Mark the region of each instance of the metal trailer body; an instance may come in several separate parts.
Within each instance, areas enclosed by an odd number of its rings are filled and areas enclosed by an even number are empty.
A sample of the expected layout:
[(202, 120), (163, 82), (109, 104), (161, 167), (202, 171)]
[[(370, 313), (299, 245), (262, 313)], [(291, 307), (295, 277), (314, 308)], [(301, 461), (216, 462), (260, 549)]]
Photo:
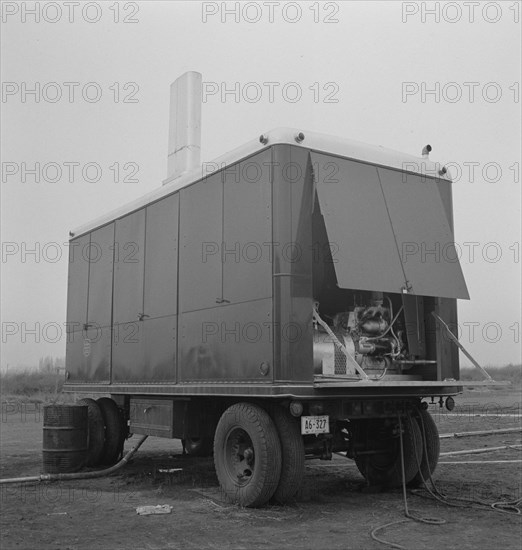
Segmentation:
[[(67, 321), (66, 391), (109, 394), (119, 406), (131, 432), (190, 440), (213, 436), (218, 419), (228, 407), (245, 402), (269, 408), (279, 402), (296, 417), (328, 416), (331, 423), (389, 417), (419, 405), (422, 398), (442, 398), (460, 393), (458, 350), (431, 315), (435, 313), (451, 327), (457, 327), (456, 299), (469, 297), (454, 248), (451, 182), (447, 173), (426, 157), (414, 157), (348, 140), (289, 129), (276, 129), (215, 161), (166, 181), (161, 188), (71, 233)], [(328, 442), (325, 434), (334, 430), (311, 426), (303, 434), (322, 433), (306, 449), (326, 459), (334, 448), (346, 448), (338, 435)], [(320, 319), (330, 319), (332, 337), (313, 313), (316, 306)], [(240, 501), (256, 506), (265, 498)]]
[(344, 394), (384, 392), (408, 393), (412, 387), (426, 396), (458, 392), (458, 355), (450, 340), (442, 335), (429, 313), (436, 310), (450, 326), (456, 326), (456, 298), (469, 298), (458, 260), (447, 249), (453, 244), (451, 182), (431, 161), (308, 133), (303, 143), (296, 144), (294, 130), (278, 130), (266, 135), (268, 144), (250, 143), (250, 147), (206, 166), (216, 170), (203, 178), (198, 171), (71, 233), (67, 322), (67, 390), (74, 391), (168, 395), (281, 395), (315, 397), (323, 394), (314, 377), (312, 316), (314, 299), (328, 312), (335, 310), (340, 299), (348, 309), (350, 299), (374, 290), (389, 293), (412, 315), (423, 311), (417, 336), (408, 333), (408, 341), (416, 358), (437, 362), (413, 366), (406, 377), (380, 383), (337, 381)]

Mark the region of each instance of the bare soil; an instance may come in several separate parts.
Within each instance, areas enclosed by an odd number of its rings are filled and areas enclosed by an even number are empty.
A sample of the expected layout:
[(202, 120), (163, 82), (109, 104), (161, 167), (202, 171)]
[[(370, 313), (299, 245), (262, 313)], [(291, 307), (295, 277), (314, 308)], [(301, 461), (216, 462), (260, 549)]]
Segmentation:
[[(221, 548), (248, 549), (313, 548), (374, 549), (386, 547), (371, 538), (370, 531), (382, 525), (405, 518), (401, 491), (378, 493), (369, 491), (353, 462), (335, 454), (331, 462), (307, 461), (305, 484), (295, 503), (284, 506), (269, 505), (260, 509), (244, 509), (222, 501), (211, 458), (183, 457), (179, 441), (149, 438), (138, 452), (132, 463), (112, 476), (100, 479), (53, 483), (0, 485), (1, 521), (1, 549), (120, 549), (135, 548), (208, 549)], [(385, 540), (412, 549), (444, 548), (475, 549), (519, 549), (522, 538), (522, 516), (498, 512), (487, 506), (451, 507), (418, 494), (408, 493), (408, 506), (423, 516), (444, 519), (445, 525), (428, 525), (410, 521), (389, 526), (377, 534)], [(506, 449), (483, 454), (441, 456), (435, 477), (436, 486), (446, 494), (489, 503), (520, 498), (522, 486), (521, 449)], [(3, 403), (1, 421), (0, 478), (36, 475), (41, 473), (43, 409), (31, 403)], [(450, 414), (441, 412), (437, 404), (429, 407), (442, 433), (521, 427), (521, 392), (470, 392), (456, 399), (459, 409)], [(441, 439), (441, 452), (521, 444), (521, 432), (476, 437)], [(171, 504), (173, 513), (166, 515), (138, 516), (135, 511), (139, 505)], [(136, 442), (136, 435), (125, 444), (127, 450)]]

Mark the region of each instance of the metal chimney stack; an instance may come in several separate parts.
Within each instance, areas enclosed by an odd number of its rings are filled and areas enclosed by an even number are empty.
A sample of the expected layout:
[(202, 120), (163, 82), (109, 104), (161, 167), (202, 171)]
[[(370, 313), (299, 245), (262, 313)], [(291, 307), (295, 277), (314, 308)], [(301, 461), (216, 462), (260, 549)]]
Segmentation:
[(201, 73), (191, 71), (183, 74), (171, 84), (170, 93), (170, 108), (168, 154), (167, 181), (184, 173), (200, 167), (201, 163), (201, 133), (202, 77)]

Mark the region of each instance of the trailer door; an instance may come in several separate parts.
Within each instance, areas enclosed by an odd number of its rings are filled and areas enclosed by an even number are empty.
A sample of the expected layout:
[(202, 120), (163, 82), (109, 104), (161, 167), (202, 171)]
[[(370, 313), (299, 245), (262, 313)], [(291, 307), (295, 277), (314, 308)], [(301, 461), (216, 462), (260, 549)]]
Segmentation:
[(112, 381), (127, 381), (139, 378), (139, 374), (143, 367), (143, 325), (141, 321), (143, 313), (144, 247), (145, 227), (145, 209), (141, 209), (116, 221), (116, 225), (114, 249), (114, 282), (112, 360)]
[(223, 191), (222, 174), (219, 173), (180, 190), (180, 240), (179, 263), (179, 313), (215, 307), (223, 301), (222, 277), (223, 217)]
[(69, 247), (68, 285), (67, 304), (67, 333), (71, 333), (77, 331), (82, 331), (87, 320), (88, 281), (89, 275), (89, 259), (88, 255), (90, 242), (90, 233), (71, 241)]
[(113, 269), (114, 222), (80, 238), (72, 243), (71, 254), (72, 260), (69, 273), (70, 278), (68, 316), (68, 324), (74, 329), (67, 337), (67, 366), (71, 381), (108, 382), (110, 378)]
[(110, 327), (112, 320), (113, 255), (114, 235), (114, 223), (110, 224), (92, 232), (90, 242), (89, 255), (90, 259), (89, 264), (89, 285), (88, 308), (87, 322), (90, 328), (99, 327)]
[(332, 257), (339, 287), (454, 298), (469, 298), (461, 269), (454, 249), (453, 236), (437, 185), (437, 180), (313, 152), (311, 154), (318, 198), (332, 252)]
[(158, 381), (176, 381), (177, 303), (178, 281), (178, 233), (179, 211), (179, 192), (161, 200), (147, 207), (145, 241), (145, 270), (143, 311), (145, 315), (141, 323), (143, 332), (143, 366), (137, 374), (139, 380)]
[(312, 152), (311, 157), (316, 189), (322, 214), (326, 228), (331, 252), (339, 287), (366, 290), (378, 290), (398, 293), (404, 285), (404, 276), (383, 197), (376, 168), (366, 164)]
[(144, 246), (145, 228), (145, 208), (117, 220), (116, 227), (114, 249), (114, 263), (115, 267), (114, 282), (114, 324), (135, 322), (143, 311)]
[(470, 299), (455, 247), (454, 238), (435, 179), (389, 169), (377, 168), (402, 264), (413, 293), (420, 295)]

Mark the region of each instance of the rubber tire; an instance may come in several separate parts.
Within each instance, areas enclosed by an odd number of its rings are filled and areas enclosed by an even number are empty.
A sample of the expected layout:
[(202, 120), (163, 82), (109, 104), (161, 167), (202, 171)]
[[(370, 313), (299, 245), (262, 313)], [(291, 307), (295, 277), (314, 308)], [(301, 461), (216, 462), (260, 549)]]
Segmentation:
[(105, 432), (104, 434), (104, 420), (100, 408), (95, 400), (90, 398), (84, 398), (77, 401), (77, 405), (83, 405), (88, 407), (88, 448), (85, 466), (99, 466), (104, 449)]
[[(395, 437), (391, 444), (396, 448), (390, 451), (395, 454), (386, 468), (371, 462), (377, 455), (363, 455), (360, 457), (356, 457), (355, 461), (360, 472), (372, 486), (382, 486), (386, 488), (393, 488), (402, 486), (402, 474), (399, 437)], [(418, 424), (410, 415), (402, 419), (403, 435), (405, 482), (408, 483), (415, 477), (418, 472), (422, 457), (422, 437)]]
[(97, 403), (101, 411), (103, 417), (105, 429), (105, 436), (104, 451), (101, 458), (101, 464), (106, 465), (111, 465), (115, 464), (123, 448), (124, 440), (124, 433), (120, 413), (116, 403), (110, 398), (105, 397), (97, 399)]
[[(266, 503), (273, 495), (279, 484), (282, 462), (281, 447), (276, 427), (268, 413), (258, 405), (242, 402), (229, 407), (222, 415), (217, 426), (214, 441), (214, 461), (216, 473), (224, 496), (227, 501), (247, 507), (258, 507)], [(232, 457), (227, 456), (227, 448), (228, 437), (237, 429), (244, 430), (250, 439), (253, 448), (255, 461), (251, 477), (246, 483), (240, 484), (227, 467), (233, 462)]]
[(200, 438), (187, 438), (183, 440), (185, 450), (190, 456), (205, 457), (211, 456), (213, 452), (213, 439), (210, 437), (204, 437)]
[(418, 411), (415, 419), (419, 426), (421, 432), (422, 442), (422, 456), (420, 469), (410, 483), (410, 487), (417, 487), (423, 485), (423, 478), (427, 483), (433, 474), (437, 466), (440, 452), (440, 440), (437, 426), (433, 418), (427, 410), (422, 409)]
[(282, 465), (279, 483), (273, 496), (273, 500), (281, 504), (294, 500), (296, 495), (300, 489), (303, 482), (305, 470), (305, 451), (303, 438), (301, 434), (300, 421), (298, 418), (294, 417), (285, 409), (278, 405), (274, 405), (269, 409), (270, 415), (277, 429), (280, 441), (282, 454)]

